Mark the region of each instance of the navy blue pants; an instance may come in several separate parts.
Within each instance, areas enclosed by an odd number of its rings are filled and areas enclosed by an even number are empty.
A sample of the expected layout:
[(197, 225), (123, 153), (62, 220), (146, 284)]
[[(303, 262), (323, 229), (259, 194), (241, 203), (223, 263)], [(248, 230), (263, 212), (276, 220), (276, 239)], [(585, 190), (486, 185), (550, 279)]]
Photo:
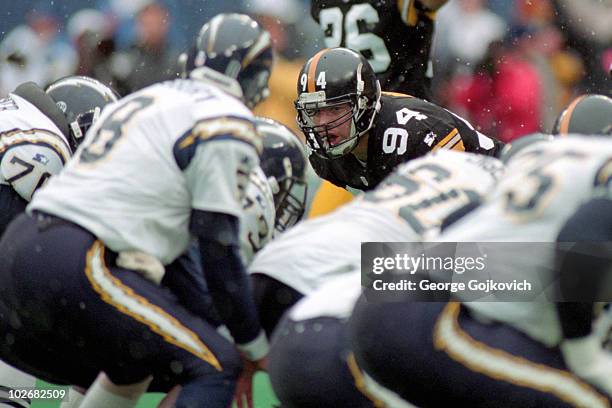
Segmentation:
[(87, 387), (99, 371), (104, 371), (117, 385), (134, 383), (154, 374), (157, 390), (166, 390), (174, 384), (187, 384), (196, 380), (203, 387), (210, 386), (217, 389), (218, 404), (209, 403), (201, 406), (228, 406), (241, 366), (240, 356), (231, 343), (217, 333), (212, 325), (183, 306), (171, 290), (152, 283), (136, 272), (117, 267), (114, 263), (116, 256), (90, 233), (74, 224), (52, 217), (40, 215), (33, 217), (23, 214), (10, 224), (0, 243), (0, 326), (2, 336), (0, 357), (16, 367), (50, 382), (72, 384)]
[(19, 214), (23, 212), (27, 206), (28, 202), (24, 199), (9, 185), (0, 185), (0, 238), (10, 222)]
[(400, 395), (404, 399), (423, 408), (444, 406), (533, 408), (538, 407), (606, 407), (610, 403), (609, 398), (567, 371), (558, 348), (548, 348), (509, 326), (499, 323), (482, 323), (471, 317), (465, 306), (455, 303), (368, 303), (362, 296), (357, 304), (350, 322), (351, 342), (358, 365), (377, 382)]
[(271, 345), (268, 369), (271, 382), (275, 393), (284, 408), (334, 408), (338, 407), (369, 408), (375, 405), (357, 388), (356, 383), (360, 381), (361, 374), (356, 366), (351, 352), (347, 322), (331, 317), (321, 317), (295, 322), (285, 316), (275, 331)]

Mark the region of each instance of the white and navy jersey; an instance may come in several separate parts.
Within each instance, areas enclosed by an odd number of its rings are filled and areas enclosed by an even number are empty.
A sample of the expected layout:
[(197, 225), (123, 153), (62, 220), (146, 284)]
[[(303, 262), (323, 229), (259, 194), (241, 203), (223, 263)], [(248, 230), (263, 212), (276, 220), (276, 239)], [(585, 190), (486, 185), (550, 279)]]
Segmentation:
[(193, 80), (174, 80), (150, 86), (123, 99), (104, 111), (65, 170), (36, 195), (27, 210), (41, 210), (71, 221), (92, 232), (113, 251), (136, 250), (155, 256), (164, 264), (170, 263), (186, 250), (190, 241), (189, 221), (192, 209), (228, 214), (240, 218), (242, 211), (242, 202), (252, 169), (258, 165), (259, 140), (251, 119), (252, 114), (243, 103), (212, 86)]
[[(572, 136), (546, 143), (537, 143), (526, 148), (510, 160), (504, 177), (486, 203), (449, 228), (439, 239), (448, 242), (537, 242), (554, 243), (563, 225), (579, 206), (598, 194), (605, 194), (612, 175), (612, 141), (604, 138)], [(466, 306), (484, 317), (510, 324), (548, 346), (556, 345), (561, 339), (561, 330), (554, 304), (545, 301), (533, 302), (466, 302)], [(539, 277), (538, 282), (551, 282), (545, 277), (553, 273), (555, 254), (553, 245), (548, 252), (538, 247), (536, 256), (527, 255), (523, 246), (520, 253), (512, 252), (512, 246), (496, 246), (495, 263), (487, 265), (487, 273), (501, 281), (526, 279), (533, 283), (532, 277)], [(493, 247), (485, 247), (490, 258)]]
[(67, 140), (55, 123), (32, 104), (25, 99), (14, 94), (10, 94), (5, 98), (0, 100), (0, 184), (9, 185), (25, 200), (30, 201), (35, 190), (43, 185), (50, 176), (58, 174), (72, 154)]
[(254, 255), (269, 242), (272, 238), (274, 230), (275, 216), (275, 208), (272, 190), (265, 175), (260, 167), (256, 167), (251, 173), (243, 202), (243, 212), (240, 224), (240, 235), (241, 255), (245, 265), (250, 265)]
[(285, 284), (305, 295), (310, 294), (332, 279), (360, 268), (361, 242), (411, 242), (420, 240), (423, 233), (437, 229), (448, 215), (476, 200), (493, 187), (503, 167), (497, 159), (479, 155), (449, 151), (440, 151), (433, 154), (403, 164), (376, 189), (358, 198), (351, 203), (325, 216), (307, 220), (298, 224), (278, 237), (259, 252), (249, 268), (249, 272), (264, 274)]

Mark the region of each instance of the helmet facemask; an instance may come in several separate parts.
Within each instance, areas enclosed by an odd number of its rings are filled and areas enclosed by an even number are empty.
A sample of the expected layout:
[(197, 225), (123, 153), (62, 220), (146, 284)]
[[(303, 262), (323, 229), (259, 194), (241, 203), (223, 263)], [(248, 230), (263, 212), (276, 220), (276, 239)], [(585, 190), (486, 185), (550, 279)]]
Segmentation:
[(305, 211), (307, 195), (307, 187), (305, 178), (307, 159), (303, 143), (293, 131), (280, 123), (267, 118), (255, 117), (256, 129), (262, 138), (263, 149), (260, 155), (260, 166), (266, 176), (273, 195), (275, 212), (275, 232), (282, 232), (296, 224), (302, 217)]
[[(380, 107), (380, 84), (375, 80), (376, 88), (372, 94), (373, 97), (364, 95), (365, 85), (361, 75), (362, 66), (361, 62), (357, 69), (357, 77), (356, 92), (328, 98), (325, 91), (320, 91), (300, 94), (295, 104), (297, 112), (297, 122), (305, 136), (309, 147), (318, 155), (330, 159), (339, 158), (351, 152), (359, 144), (360, 138), (370, 130), (373, 125), (375, 116)], [(347, 113), (324, 124), (318, 125), (315, 119), (316, 114), (322, 109), (333, 107), (349, 103), (351, 107)], [(335, 144), (330, 143), (330, 130), (342, 125), (351, 119), (348, 137)]]
[(87, 132), (92, 125), (96, 122), (100, 115), (101, 110), (100, 107), (95, 107), (94, 109), (83, 112), (77, 115), (72, 122), (69, 123), (70, 132), (72, 147), (75, 149), (82, 143)]
[(276, 231), (283, 232), (297, 223), (302, 217), (305, 211), (307, 196), (307, 183), (302, 179), (294, 175), (290, 159), (286, 157), (283, 162), (285, 176), (279, 177), (270, 177), (268, 180), (272, 189), (275, 205), (276, 216), (275, 227)]
[[(301, 93), (296, 103), (298, 125), (306, 136), (309, 147), (316, 153), (321, 156), (333, 159), (343, 156), (349, 153), (357, 146), (362, 135), (366, 133), (371, 127), (375, 112), (374, 103), (364, 96), (355, 93), (327, 99), (324, 91), (309, 93)], [(330, 109), (340, 107), (348, 104), (350, 108), (333, 119), (322, 124), (317, 124), (317, 116), (322, 109)], [(334, 136), (330, 131), (344, 125), (347, 121), (351, 121), (348, 136), (336, 143), (331, 143)]]

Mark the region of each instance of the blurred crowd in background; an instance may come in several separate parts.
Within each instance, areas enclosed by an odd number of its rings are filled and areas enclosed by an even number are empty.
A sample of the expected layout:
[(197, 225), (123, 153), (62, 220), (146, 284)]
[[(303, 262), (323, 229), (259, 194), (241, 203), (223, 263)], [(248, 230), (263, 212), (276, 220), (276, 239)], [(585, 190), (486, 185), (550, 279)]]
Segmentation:
[[(178, 56), (190, 46), (202, 24), (219, 12), (244, 12), (254, 17), (271, 33), (278, 58), (270, 83), (271, 97), (256, 109), (256, 113), (274, 118), (298, 131), (293, 107), (298, 72), (306, 58), (323, 46), (321, 28), (310, 18), (310, 0), (23, 0), (16, 2), (5, 0), (0, 7), (0, 95), (4, 96), (22, 82), (34, 81), (43, 86), (60, 77), (77, 74), (94, 77), (114, 87), (122, 96), (155, 82), (176, 77), (179, 71)], [(591, 92), (612, 95), (612, 87), (608, 74), (612, 59), (612, 0), (451, 0), (437, 14), (433, 52), (434, 74), (434, 101), (467, 118), (484, 133), (508, 141), (529, 133), (550, 130), (558, 113), (576, 95)]]

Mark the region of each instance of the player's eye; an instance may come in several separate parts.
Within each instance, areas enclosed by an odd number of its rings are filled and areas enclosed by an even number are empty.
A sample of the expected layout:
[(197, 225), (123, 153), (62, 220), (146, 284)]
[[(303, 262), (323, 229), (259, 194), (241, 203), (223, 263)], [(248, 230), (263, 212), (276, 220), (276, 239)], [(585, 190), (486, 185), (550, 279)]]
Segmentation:
[(347, 104), (343, 104), (335, 106), (332, 108), (332, 112), (338, 114), (343, 114), (349, 111), (350, 111), (350, 106)]

